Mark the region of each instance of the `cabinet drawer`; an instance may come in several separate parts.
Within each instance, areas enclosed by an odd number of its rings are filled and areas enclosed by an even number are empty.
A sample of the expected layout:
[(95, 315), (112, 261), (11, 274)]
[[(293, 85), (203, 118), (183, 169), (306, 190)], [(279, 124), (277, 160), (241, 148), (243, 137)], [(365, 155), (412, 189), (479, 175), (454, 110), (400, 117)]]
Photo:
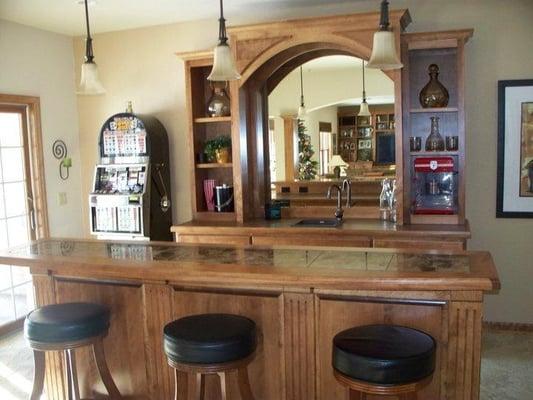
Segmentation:
[(300, 235), (268, 236), (252, 236), (252, 244), (256, 246), (271, 246), (275, 245), (284, 246), (315, 246), (338, 247), (371, 247), (371, 240), (369, 237), (359, 236), (341, 236), (307, 235)]
[(178, 234), (176, 240), (178, 243), (201, 244), (216, 244), (239, 245), (250, 245), (250, 237), (245, 235), (204, 235), (182, 234)]
[(464, 243), (461, 241), (418, 240), (385, 239), (373, 239), (373, 247), (378, 248), (387, 248), (410, 249), (434, 250), (449, 251), (461, 251), (465, 250)]

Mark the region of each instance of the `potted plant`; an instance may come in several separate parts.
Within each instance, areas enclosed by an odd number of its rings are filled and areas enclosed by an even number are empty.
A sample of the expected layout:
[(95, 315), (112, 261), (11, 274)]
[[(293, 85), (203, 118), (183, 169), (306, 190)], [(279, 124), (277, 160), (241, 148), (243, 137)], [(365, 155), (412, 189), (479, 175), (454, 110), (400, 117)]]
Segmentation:
[(529, 191), (532, 192), (533, 192), (533, 160), (532, 158), (524, 167), (524, 169), (528, 171), (529, 183)]
[(204, 152), (209, 162), (226, 163), (231, 162), (231, 136), (221, 135), (209, 140), (205, 142)]

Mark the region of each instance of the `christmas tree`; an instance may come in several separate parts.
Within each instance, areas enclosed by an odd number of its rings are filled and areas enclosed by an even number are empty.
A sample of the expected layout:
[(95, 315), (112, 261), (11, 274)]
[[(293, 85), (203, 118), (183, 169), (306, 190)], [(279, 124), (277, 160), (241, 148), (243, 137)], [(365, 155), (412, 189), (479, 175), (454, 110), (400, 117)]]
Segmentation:
[(317, 170), (318, 162), (311, 159), (314, 154), (314, 151), (311, 144), (311, 137), (306, 132), (307, 130), (304, 124), (303, 120), (298, 119), (298, 156), (299, 160), (298, 167), (298, 180), (310, 180), (315, 178), (317, 174)]

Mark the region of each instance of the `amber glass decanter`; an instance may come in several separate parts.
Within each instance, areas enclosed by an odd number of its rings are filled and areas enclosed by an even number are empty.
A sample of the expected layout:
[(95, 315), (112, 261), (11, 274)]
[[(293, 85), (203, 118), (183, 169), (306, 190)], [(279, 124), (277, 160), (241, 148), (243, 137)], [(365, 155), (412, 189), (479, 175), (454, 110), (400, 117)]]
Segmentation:
[(444, 151), (445, 147), (445, 143), (443, 138), (440, 134), (439, 129), (439, 117), (431, 117), (431, 132), (426, 141), (425, 146), (426, 151)]
[(428, 69), (430, 80), (422, 90), (420, 93), (419, 98), (422, 108), (442, 108), (447, 106), (449, 101), (449, 94), (447, 90), (441, 83), (438, 79), (439, 71), (439, 67), (435, 64), (431, 64)]
[(211, 117), (222, 117), (230, 115), (230, 100), (226, 92), (227, 82), (211, 82), (212, 94), (209, 100), (207, 108), (208, 115)]

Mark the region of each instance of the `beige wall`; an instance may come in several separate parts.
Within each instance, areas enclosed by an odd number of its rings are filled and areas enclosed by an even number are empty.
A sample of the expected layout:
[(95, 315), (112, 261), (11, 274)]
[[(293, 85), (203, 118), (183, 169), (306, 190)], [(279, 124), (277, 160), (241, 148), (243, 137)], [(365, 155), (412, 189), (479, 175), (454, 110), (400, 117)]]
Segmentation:
[[(467, 64), (466, 68), (468, 157), (467, 214), (471, 223), (473, 235), (470, 248), (490, 250), (495, 257), (502, 278), (503, 288), (500, 294), (487, 299), (487, 319), (500, 321), (533, 322), (533, 299), (530, 294), (533, 264), (529, 242), (533, 226), (532, 220), (507, 220), (495, 218), (497, 108), (497, 79), (532, 78), (533, 52), (530, 45), (533, 34), (533, 2), (529, 0), (449, 0), (445, 2), (421, 0), (395, 0), (393, 8), (409, 7), (413, 18), (410, 31), (441, 30), (470, 27), (475, 28), (475, 36), (466, 49)], [(80, 147), (82, 151), (82, 188), (85, 201), (95, 161), (97, 136), (100, 125), (109, 114), (122, 110), (127, 100), (133, 100), (135, 111), (156, 115), (169, 130), (174, 175), (172, 183), (175, 207), (175, 223), (189, 219), (189, 184), (184, 159), (185, 153), (185, 106), (183, 68), (173, 52), (208, 48), (213, 43), (216, 32), (216, 20), (190, 23), (104, 34), (95, 36), (95, 53), (108, 94), (103, 97), (79, 100), (80, 128)], [(364, 0), (330, 7), (295, 8), (284, 17), (289, 18), (311, 15), (376, 10), (377, 1)], [(82, 57), (82, 43), (78, 39), (75, 44), (77, 71)], [(253, 22), (249, 17), (244, 20), (227, 15), (230, 23), (236, 24)], [(269, 20), (269, 14), (260, 17)]]
[[(71, 37), (52, 33), (5, 21), (0, 19), (0, 93), (36, 96), (40, 97), (46, 186), (50, 228), (50, 235), (60, 237), (82, 237), (83, 228), (81, 217), (81, 207), (80, 162), (78, 138), (78, 118), (75, 96), (73, 51)], [(70, 170), (70, 178), (65, 181), (60, 179), (58, 171), (58, 161), (53, 156), (51, 151), (52, 143), (57, 139), (64, 139), (73, 162), (73, 166)], [(58, 202), (58, 192), (66, 192), (68, 204), (60, 206)]]

